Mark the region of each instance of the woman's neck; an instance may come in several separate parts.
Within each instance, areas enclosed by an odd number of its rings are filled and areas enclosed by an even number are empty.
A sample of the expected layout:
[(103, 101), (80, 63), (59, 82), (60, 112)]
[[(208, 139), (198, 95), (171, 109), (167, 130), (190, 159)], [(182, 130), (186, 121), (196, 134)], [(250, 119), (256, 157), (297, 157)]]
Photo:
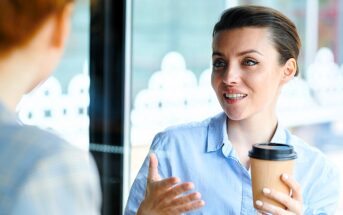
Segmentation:
[(262, 118), (258, 117), (237, 121), (235, 121), (228, 119), (227, 130), (229, 139), (233, 146), (241, 163), (248, 169), (250, 165), (248, 154), (248, 152), (251, 148), (253, 144), (260, 143), (270, 142), (275, 132), (277, 125), (277, 121), (276, 114), (272, 116)]
[(227, 130), (230, 141), (234, 142), (238, 142), (245, 143), (251, 146), (252, 144), (265, 142), (269, 142), (273, 136), (275, 132), (277, 124), (277, 119), (278, 118), (274, 117), (269, 119), (265, 119), (262, 121), (255, 122), (251, 120), (237, 121), (233, 121), (229, 119), (228, 118), (228, 123)]
[[(26, 59), (19, 54), (13, 53), (15, 54), (10, 55), (5, 58), (0, 58), (0, 100), (10, 111), (15, 111), (16, 107), (18, 103), (22, 97), (28, 90), (33, 78), (30, 74), (32, 73), (33, 68), (29, 66)], [(26, 57), (30, 60), (30, 56)]]

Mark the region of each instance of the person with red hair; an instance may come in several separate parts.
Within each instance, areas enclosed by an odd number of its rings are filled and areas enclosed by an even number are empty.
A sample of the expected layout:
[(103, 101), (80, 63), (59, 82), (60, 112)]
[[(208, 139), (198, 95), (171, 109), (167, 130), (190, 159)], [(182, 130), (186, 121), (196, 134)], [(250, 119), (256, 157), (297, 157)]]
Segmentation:
[(99, 181), (95, 162), (89, 154), (76, 149), (56, 135), (33, 126), (21, 125), (16, 118), (15, 109), (22, 96), (47, 79), (59, 62), (69, 33), (70, 23), (74, 0), (0, 0), (0, 7), (0, 176), (0, 214), (99, 214), (101, 202)]

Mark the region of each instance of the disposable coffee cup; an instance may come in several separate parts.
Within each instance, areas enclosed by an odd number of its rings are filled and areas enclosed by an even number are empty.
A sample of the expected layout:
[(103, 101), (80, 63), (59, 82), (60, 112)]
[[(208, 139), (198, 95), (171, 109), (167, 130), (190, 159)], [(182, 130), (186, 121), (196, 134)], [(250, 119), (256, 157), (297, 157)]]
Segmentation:
[(290, 195), (290, 189), (287, 185), (282, 182), (281, 177), (282, 174), (285, 173), (289, 175), (293, 175), (294, 162), (297, 157), (296, 153), (292, 146), (284, 144), (274, 143), (262, 143), (260, 144), (255, 144), (249, 152), (249, 156), (251, 160), (251, 169), (252, 189), (253, 195), (254, 207), (257, 208), (256, 201), (258, 200), (269, 203), (282, 208), (286, 208), (284, 205), (274, 200), (268, 198), (262, 193), (263, 188), (268, 188), (277, 191), (281, 192), (287, 195)]

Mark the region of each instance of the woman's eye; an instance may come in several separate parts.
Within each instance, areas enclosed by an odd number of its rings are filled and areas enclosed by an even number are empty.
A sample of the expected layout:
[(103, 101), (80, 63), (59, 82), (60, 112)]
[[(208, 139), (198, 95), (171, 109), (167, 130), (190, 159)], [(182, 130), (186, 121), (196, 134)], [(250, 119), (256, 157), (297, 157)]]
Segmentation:
[(247, 59), (243, 60), (242, 64), (246, 66), (253, 66), (257, 64), (258, 64), (258, 62), (254, 60), (250, 59)]
[(213, 63), (213, 67), (214, 69), (218, 69), (225, 68), (226, 67), (226, 63), (225, 62), (221, 60), (218, 60)]

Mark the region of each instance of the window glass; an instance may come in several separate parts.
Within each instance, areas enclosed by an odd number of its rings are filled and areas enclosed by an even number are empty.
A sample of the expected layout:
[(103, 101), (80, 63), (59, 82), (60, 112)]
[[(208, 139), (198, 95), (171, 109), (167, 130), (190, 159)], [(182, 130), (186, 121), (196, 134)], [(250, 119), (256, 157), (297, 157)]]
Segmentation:
[[(131, 182), (135, 177), (148, 151), (151, 142), (155, 134), (170, 125), (192, 120), (191, 114), (185, 114), (193, 110), (193, 118), (199, 120), (196, 116), (197, 111), (192, 108), (192, 103), (197, 99), (191, 100), (186, 97), (191, 95), (184, 92), (190, 92), (197, 89), (199, 80), (204, 71), (210, 67), (212, 27), (225, 7), (226, 2), (222, 0), (211, 1), (203, 0), (176, 1), (170, 0), (159, 1), (153, 0), (141, 0), (133, 2), (133, 27), (132, 84), (132, 102), (133, 106), (131, 118)], [(213, 95), (211, 90), (206, 90), (207, 94)], [(215, 108), (219, 106), (214, 103)]]

